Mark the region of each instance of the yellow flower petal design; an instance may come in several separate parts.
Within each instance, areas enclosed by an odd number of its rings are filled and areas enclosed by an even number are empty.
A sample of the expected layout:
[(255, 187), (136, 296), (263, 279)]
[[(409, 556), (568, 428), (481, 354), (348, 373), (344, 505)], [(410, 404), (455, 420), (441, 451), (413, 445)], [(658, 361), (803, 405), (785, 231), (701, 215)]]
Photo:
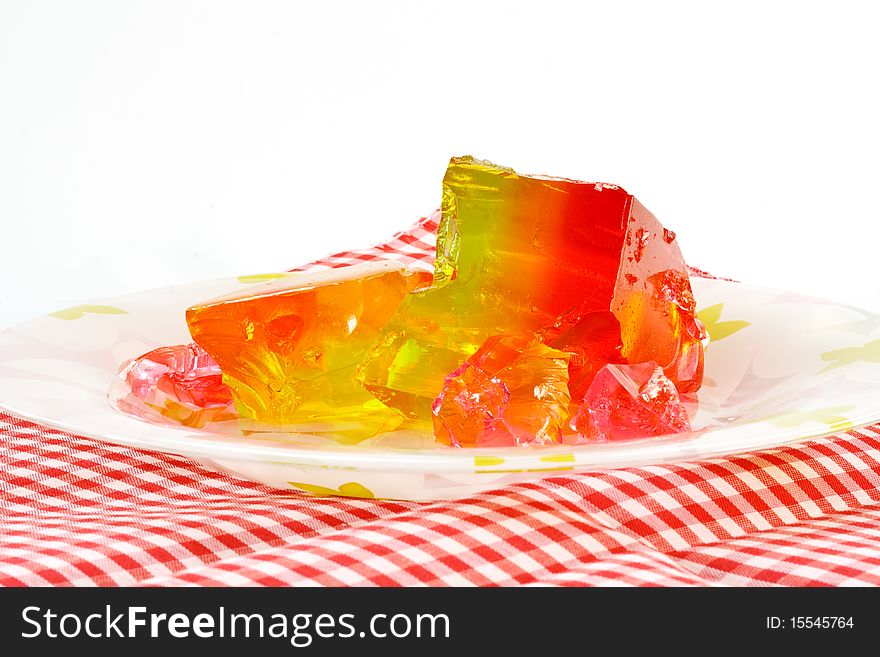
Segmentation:
[(829, 365), (822, 369), (819, 373), (823, 373), (827, 371), (859, 362), (880, 363), (880, 340), (875, 340), (860, 346), (843, 348), (834, 350), (821, 354), (821, 359), (827, 362), (831, 361)]
[(375, 495), (371, 490), (359, 483), (355, 482), (348, 482), (341, 484), (338, 490), (318, 485), (289, 481), (289, 485), (316, 496), (341, 496), (368, 499), (375, 499)]
[(708, 307), (698, 312), (697, 316), (703, 323), (706, 327), (710, 338), (710, 344), (729, 336), (741, 330), (750, 325), (750, 323), (742, 320), (735, 320), (719, 321), (721, 316), (724, 303)]
[[(574, 463), (575, 459), (574, 454), (568, 454), (550, 455), (539, 457), (540, 461), (552, 464), (564, 464), (554, 467), (518, 469), (496, 469), (491, 467), (503, 464), (506, 460), (500, 457), (484, 456), (478, 456), (474, 457), (475, 472), (479, 474), (493, 474), (527, 472), (539, 472), (568, 471), (574, 468), (570, 465), (563, 465)], [(478, 469), (487, 467), (493, 469)]]
[(50, 316), (65, 320), (74, 320), (83, 317), (86, 313), (99, 314), (127, 314), (128, 311), (112, 306), (102, 305), (84, 304), (49, 313)]
[(562, 454), (560, 455), (552, 455), (544, 456), (540, 457), (540, 461), (544, 462), (555, 463), (572, 463), (576, 460), (573, 454)]
[(238, 276), (237, 278), (241, 283), (250, 284), (264, 282), (273, 280), (290, 275), (287, 271), (280, 273), (268, 273), (249, 275)]
[(339, 493), (344, 496), (349, 497), (353, 497), (367, 499), (375, 499), (374, 493), (363, 485), (356, 482), (348, 482), (343, 484), (339, 488)]
[(826, 424), (832, 431), (840, 431), (852, 428), (853, 424), (844, 414), (854, 407), (851, 405), (819, 408), (811, 411), (793, 411), (770, 416), (764, 419), (775, 425), (785, 427), (796, 427), (810, 421)]

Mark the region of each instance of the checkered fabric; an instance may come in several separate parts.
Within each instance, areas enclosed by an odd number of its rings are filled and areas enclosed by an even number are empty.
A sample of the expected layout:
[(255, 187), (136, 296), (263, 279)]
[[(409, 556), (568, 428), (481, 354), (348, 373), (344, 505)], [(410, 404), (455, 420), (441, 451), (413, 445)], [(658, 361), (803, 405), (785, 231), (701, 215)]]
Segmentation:
[[(880, 584), (880, 424), (792, 446), (713, 460), (550, 477), (505, 487), (461, 500), (427, 503), (308, 497), (299, 492), (277, 490), (209, 470), (183, 457), (143, 451), (68, 434), (0, 413), (0, 585), (839, 585)], [(438, 216), (434, 214), (381, 246), (333, 255), (315, 264), (330, 267), (385, 257), (429, 266)]]

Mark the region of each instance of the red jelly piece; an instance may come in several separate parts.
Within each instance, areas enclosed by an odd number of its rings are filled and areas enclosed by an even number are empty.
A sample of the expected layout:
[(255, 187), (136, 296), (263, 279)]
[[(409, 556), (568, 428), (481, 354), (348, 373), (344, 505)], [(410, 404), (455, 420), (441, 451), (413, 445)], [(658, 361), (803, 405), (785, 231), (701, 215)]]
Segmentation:
[(122, 373), (130, 391), (120, 402), (121, 406), (128, 408), (133, 412), (147, 416), (156, 413), (187, 426), (201, 427), (210, 422), (219, 422), (236, 418), (231, 391), (223, 382), (220, 367), (204, 350), (194, 344), (188, 344), (158, 348), (133, 360)]
[(157, 348), (136, 359), (129, 367), (126, 378), (134, 395), (141, 399), (147, 399), (151, 394), (161, 390), (178, 401), (202, 408), (228, 404), (231, 400), (231, 391), (222, 382), (222, 376), (220, 368), (210, 355), (195, 344), (188, 344)]
[[(572, 402), (581, 402), (597, 372), (608, 363), (625, 363), (621, 353), (620, 324), (613, 314), (607, 311), (588, 313), (580, 317), (570, 326), (562, 331), (556, 338), (549, 342), (550, 346), (570, 354), (569, 367), (569, 390)], [(546, 342), (548, 336), (543, 336)]]
[(633, 365), (607, 365), (597, 373), (585, 396), (584, 400), (570, 421), (570, 426), (582, 436), (592, 441), (604, 441), (651, 437), (691, 430), (688, 414), (680, 399), (675, 386), (655, 362)]

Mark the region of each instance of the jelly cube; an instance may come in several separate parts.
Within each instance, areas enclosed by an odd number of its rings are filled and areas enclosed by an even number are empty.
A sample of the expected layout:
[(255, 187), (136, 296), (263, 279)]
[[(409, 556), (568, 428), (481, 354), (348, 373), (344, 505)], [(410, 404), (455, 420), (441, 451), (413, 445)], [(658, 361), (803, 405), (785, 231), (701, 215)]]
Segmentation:
[(441, 392), (432, 405), (434, 432), (438, 441), (455, 446), (493, 446), (535, 444), (547, 444), (560, 441), (570, 401), (568, 390), (568, 354), (546, 346), (535, 337), (527, 334), (503, 334), (490, 337), (467, 361), (446, 377)]
[(607, 365), (597, 373), (582, 402), (570, 421), (571, 428), (589, 441), (607, 441), (649, 437), (688, 431), (691, 427), (688, 415), (675, 386), (656, 363), (649, 362), (633, 365)]
[(155, 413), (190, 427), (199, 428), (210, 422), (220, 422), (237, 418), (233, 404), (232, 391), (223, 383), (220, 366), (195, 343), (157, 348), (131, 361), (120, 374), (126, 383), (127, 391), (117, 402), (120, 406), (137, 415), (148, 417)]

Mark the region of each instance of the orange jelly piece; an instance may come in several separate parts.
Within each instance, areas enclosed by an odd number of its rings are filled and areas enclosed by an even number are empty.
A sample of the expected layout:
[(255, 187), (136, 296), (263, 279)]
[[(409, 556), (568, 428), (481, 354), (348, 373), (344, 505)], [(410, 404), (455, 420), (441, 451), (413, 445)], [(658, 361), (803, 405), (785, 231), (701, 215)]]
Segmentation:
[(516, 335), (509, 334), (490, 337), (479, 350), (446, 378), (441, 392), (432, 406), (435, 439), (448, 445), (492, 447), (512, 445), (547, 444), (560, 441), (569, 409), (568, 370), (569, 354), (545, 345), (533, 335), (525, 334)]
[(261, 423), (276, 425), (297, 425), (296, 430), (320, 431), (328, 426), (363, 439), (378, 430), (392, 428), (401, 418), (374, 399), (354, 378), (355, 367), (410, 290), (426, 282), (422, 273), (409, 273), (396, 263), (380, 262), (310, 273), (291, 273), (271, 282), (251, 286), (241, 291), (188, 308), (185, 318), (194, 341), (214, 359), (222, 371), (223, 383), (230, 388), (239, 416)]

